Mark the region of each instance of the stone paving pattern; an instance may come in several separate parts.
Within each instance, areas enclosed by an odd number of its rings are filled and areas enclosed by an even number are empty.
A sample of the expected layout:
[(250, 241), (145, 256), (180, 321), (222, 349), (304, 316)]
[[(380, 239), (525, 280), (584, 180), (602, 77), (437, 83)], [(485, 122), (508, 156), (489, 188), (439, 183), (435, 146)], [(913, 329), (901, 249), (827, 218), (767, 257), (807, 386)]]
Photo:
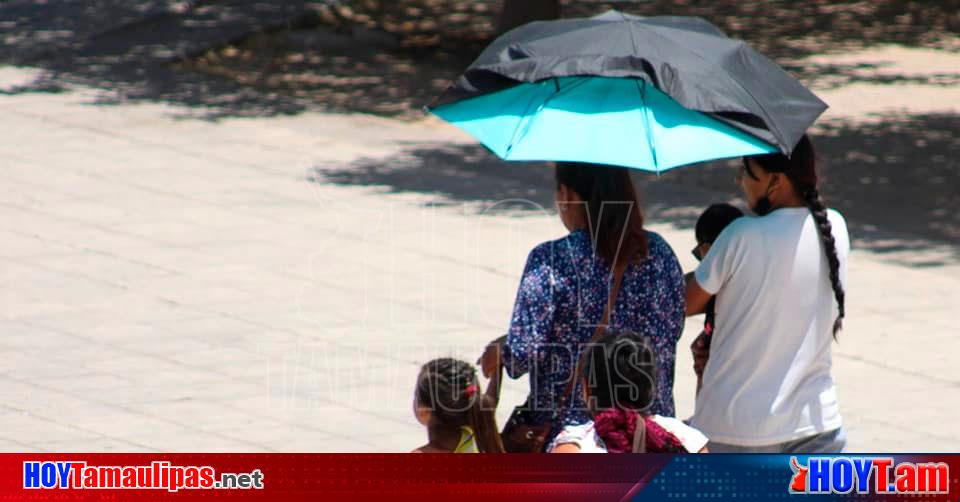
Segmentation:
[[(177, 107), (150, 104), (97, 106), (95, 91), (81, 88), (63, 94), (26, 93), (0, 97), (3, 199), (0, 208), (0, 451), (406, 451), (425, 438), (410, 409), (417, 366), (432, 357), (451, 354), (473, 360), (488, 340), (504, 332), (526, 253), (536, 242), (562, 235), (562, 227), (552, 211), (521, 204), (500, 210), (492, 204), (379, 185), (330, 182), (336, 175), (374, 162), (385, 173), (409, 160), (411, 147), (469, 146), (469, 139), (434, 121), (405, 123), (372, 117), (309, 113), (291, 117), (183, 120)], [(853, 451), (958, 451), (960, 444), (954, 420), (960, 398), (960, 373), (953, 358), (960, 265), (939, 255), (937, 266), (918, 266), (896, 256), (854, 249), (850, 266), (848, 321), (835, 347), (835, 373)], [(649, 227), (667, 237), (687, 270), (693, 266), (690, 220), (677, 216), (714, 201), (715, 195), (661, 180), (641, 178), (652, 207)], [(531, 200), (548, 201), (550, 173), (540, 166), (505, 166), (485, 157), (476, 162), (500, 166), (491, 172), (443, 165), (464, 190), (503, 187), (512, 174), (544, 182), (531, 188)], [(692, 412), (693, 380), (687, 347), (701, 320), (691, 318), (680, 345), (675, 393), (681, 417)], [(0, 88), (35, 78), (31, 70), (0, 68)], [(524, 380), (507, 384), (504, 411), (524, 397)], [(656, 201), (685, 200), (691, 207), (668, 208)]]

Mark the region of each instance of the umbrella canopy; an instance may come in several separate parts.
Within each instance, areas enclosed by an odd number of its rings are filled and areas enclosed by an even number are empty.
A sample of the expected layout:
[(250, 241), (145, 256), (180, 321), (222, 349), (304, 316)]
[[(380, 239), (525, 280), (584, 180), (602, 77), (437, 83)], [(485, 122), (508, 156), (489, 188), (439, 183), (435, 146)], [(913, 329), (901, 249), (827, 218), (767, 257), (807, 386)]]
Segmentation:
[(664, 93), (640, 79), (597, 77), (564, 77), (529, 85), (515, 86), (502, 91), (434, 109), (434, 113), (470, 133), (504, 160), (542, 160), (587, 162), (631, 167), (656, 172), (687, 164), (713, 159), (775, 152), (776, 148), (753, 136), (701, 113), (684, 108)]
[(699, 17), (635, 17), (612, 11), (596, 17), (530, 23), (506, 33), (492, 43), (437, 101), (430, 111), (473, 134), (495, 153), (508, 160), (572, 160), (616, 164), (658, 171), (687, 163), (726, 157), (778, 151), (788, 154), (806, 130), (827, 106), (780, 67), (742, 42), (728, 38), (717, 28)]

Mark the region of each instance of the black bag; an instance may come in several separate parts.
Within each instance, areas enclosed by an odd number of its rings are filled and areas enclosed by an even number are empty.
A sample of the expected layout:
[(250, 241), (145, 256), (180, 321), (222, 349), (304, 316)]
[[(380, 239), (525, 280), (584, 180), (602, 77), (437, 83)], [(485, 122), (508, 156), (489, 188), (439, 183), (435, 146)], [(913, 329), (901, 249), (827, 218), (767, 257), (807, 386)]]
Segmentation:
[(501, 433), (501, 438), (505, 451), (509, 453), (542, 453), (546, 442), (553, 429), (552, 421), (540, 424), (535, 424), (532, 419), (531, 401), (529, 396), (527, 402), (515, 408), (511, 414)]

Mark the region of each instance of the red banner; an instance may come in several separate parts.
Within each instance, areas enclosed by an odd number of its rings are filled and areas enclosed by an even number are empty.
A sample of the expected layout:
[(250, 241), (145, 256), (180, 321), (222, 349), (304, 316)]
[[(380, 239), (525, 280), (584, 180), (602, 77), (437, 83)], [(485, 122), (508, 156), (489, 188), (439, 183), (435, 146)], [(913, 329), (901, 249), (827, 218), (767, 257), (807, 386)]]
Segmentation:
[(942, 455), (883, 456), (693, 455), (514, 455), (346, 454), (0, 454), (0, 500), (187, 500), (216, 497), (249, 500), (453, 500), (489, 502), (547, 500), (551, 501), (662, 500), (672, 498), (753, 499), (786, 498), (801, 500), (815, 494), (817, 500), (856, 498), (891, 500), (941, 500), (955, 502), (960, 498), (960, 456)]

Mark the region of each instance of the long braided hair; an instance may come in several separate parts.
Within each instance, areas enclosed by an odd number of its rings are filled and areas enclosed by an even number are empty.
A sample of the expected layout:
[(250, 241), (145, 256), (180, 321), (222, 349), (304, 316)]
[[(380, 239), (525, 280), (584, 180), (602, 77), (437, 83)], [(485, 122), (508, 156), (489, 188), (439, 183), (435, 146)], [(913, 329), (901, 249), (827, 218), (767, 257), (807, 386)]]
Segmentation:
[[(838, 306), (838, 314), (833, 326), (833, 335), (835, 339), (842, 326), (842, 322), (845, 315), (845, 293), (840, 278), (840, 265), (831, 224), (828, 218), (827, 207), (819, 192), (819, 179), (816, 167), (815, 152), (811, 141), (808, 136), (804, 135), (794, 149), (790, 157), (777, 153), (748, 157), (760, 165), (765, 171), (773, 173), (783, 173), (792, 183), (797, 193), (803, 200), (815, 220), (829, 267), (829, 276)], [(762, 215), (770, 212), (772, 208), (769, 199), (765, 197), (759, 200), (754, 210), (758, 214)], [(744, 164), (746, 172), (750, 177), (756, 179), (745, 159)]]
[(467, 362), (452, 358), (437, 358), (423, 365), (419, 373), (416, 391), (417, 403), (430, 410), (433, 418), (439, 426), (449, 428), (470, 427), (476, 436), (476, 444), (482, 453), (503, 453), (504, 449), (494, 415), (496, 406), (492, 397), (480, 391), (475, 367)]

